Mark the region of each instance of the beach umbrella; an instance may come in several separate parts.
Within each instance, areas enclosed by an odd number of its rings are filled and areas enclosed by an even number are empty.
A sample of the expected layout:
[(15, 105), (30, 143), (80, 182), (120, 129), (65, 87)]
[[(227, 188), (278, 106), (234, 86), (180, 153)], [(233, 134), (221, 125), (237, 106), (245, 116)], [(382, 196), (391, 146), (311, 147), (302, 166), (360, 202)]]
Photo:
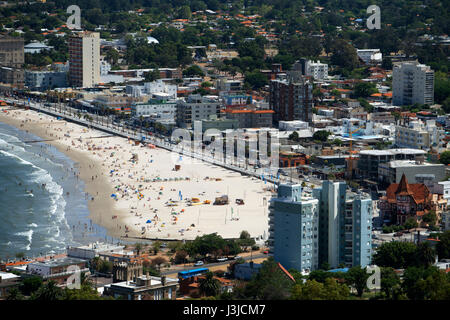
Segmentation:
[(146, 223), (151, 223), (151, 220), (147, 220)]
[(116, 197), (116, 194), (111, 194), (111, 197)]

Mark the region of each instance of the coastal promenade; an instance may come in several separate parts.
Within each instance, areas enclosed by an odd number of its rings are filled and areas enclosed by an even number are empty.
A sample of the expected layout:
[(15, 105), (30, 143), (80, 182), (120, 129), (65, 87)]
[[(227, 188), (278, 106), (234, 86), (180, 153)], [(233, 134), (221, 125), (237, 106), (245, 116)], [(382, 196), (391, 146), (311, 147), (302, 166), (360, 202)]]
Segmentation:
[[(301, 181), (296, 177), (279, 176), (277, 167), (255, 169), (251, 167), (246, 163), (244, 164), (235, 157), (234, 159), (227, 157), (227, 162), (218, 160), (211, 156), (203, 153), (199, 154), (187, 149), (179, 150), (176, 145), (155, 136), (137, 132), (137, 130), (132, 130), (123, 126), (118, 126), (107, 122), (106, 125), (99, 121), (89, 121), (76, 116), (74, 109), (66, 106), (55, 107), (48, 107), (41, 103), (29, 102), (22, 100), (16, 100), (16, 106), (23, 108), (28, 108), (37, 111), (84, 126), (92, 128), (107, 133), (136, 141), (140, 141), (153, 144), (157, 147), (186, 156), (228, 169), (249, 176), (264, 180), (275, 185), (286, 182), (301, 183)], [(12, 99), (4, 98), (6, 102), (13, 103)]]

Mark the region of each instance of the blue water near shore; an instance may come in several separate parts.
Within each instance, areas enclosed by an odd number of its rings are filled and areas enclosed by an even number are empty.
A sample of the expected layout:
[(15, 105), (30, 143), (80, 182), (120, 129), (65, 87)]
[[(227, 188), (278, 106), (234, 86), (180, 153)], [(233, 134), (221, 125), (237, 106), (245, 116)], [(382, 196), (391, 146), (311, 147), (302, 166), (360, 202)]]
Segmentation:
[(89, 215), (88, 203), (90, 196), (84, 193), (84, 182), (77, 177), (78, 171), (75, 164), (72, 160), (52, 146), (44, 143), (31, 143), (26, 141), (42, 140), (41, 138), (0, 122), (0, 259), (13, 259), (17, 253), (23, 253), (30, 258), (45, 254), (64, 252), (68, 245), (77, 245), (90, 243), (94, 241), (105, 241), (106, 233), (105, 229), (91, 222)]

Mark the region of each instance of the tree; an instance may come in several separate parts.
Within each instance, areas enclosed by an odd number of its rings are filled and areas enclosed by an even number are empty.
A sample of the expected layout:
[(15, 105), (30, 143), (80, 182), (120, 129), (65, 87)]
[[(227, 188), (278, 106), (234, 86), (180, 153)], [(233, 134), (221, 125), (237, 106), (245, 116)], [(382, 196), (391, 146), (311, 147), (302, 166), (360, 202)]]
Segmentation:
[(416, 263), (416, 257), (417, 247), (414, 243), (393, 241), (394, 242), (383, 243), (377, 250), (374, 256), (373, 261), (376, 265), (383, 267), (391, 267), (397, 269), (402, 268), (406, 268), (410, 266), (414, 266)]
[(204, 73), (200, 67), (196, 65), (191, 65), (193, 66), (190, 66), (186, 69), (183, 72), (183, 76), (190, 77), (194, 76), (198, 76), (203, 77), (204, 75)]
[(408, 230), (411, 229), (416, 228), (418, 227), (418, 223), (417, 223), (416, 219), (412, 218), (414, 217), (411, 217), (407, 218), (407, 219), (404, 224), (404, 228)]
[(136, 243), (135, 245), (135, 249), (137, 253), (138, 257), (139, 256), (142, 250), (143, 246), (141, 243)]
[(440, 260), (445, 259), (450, 259), (450, 230), (446, 231), (440, 235), (439, 240), (440, 240), (437, 245), (436, 248), (438, 256)]
[(295, 131), (289, 135), (288, 139), (293, 141), (298, 142), (299, 140), (299, 135), (297, 131)]
[(324, 299), (325, 294), (324, 289), (324, 285), (321, 283), (314, 280), (309, 280), (304, 284), (297, 284), (293, 286), (292, 290), (291, 299), (294, 300), (320, 300)]
[(205, 278), (201, 278), (199, 282), (199, 287), (201, 294), (202, 294), (206, 296), (215, 296), (219, 294), (220, 290), (220, 284), (218, 280), (214, 278), (214, 274), (212, 272), (208, 272), (205, 274)]
[(291, 289), (294, 283), (284, 275), (277, 264), (271, 256), (268, 260), (264, 261), (260, 270), (249, 282), (245, 288), (241, 298), (246, 299), (271, 300), (280, 300), (287, 299), (291, 294)]
[(370, 275), (366, 272), (366, 268), (361, 268), (361, 266), (357, 266), (349, 269), (347, 273), (347, 278), (351, 284), (353, 286), (354, 286), (357, 291), (357, 294), (360, 298), (364, 292), (365, 289), (367, 289), (367, 279), (368, 279)]
[(323, 142), (326, 142), (328, 139), (328, 137), (331, 133), (327, 131), (323, 130), (318, 130), (320, 131), (316, 131), (313, 135), (313, 139), (316, 140)]
[(154, 256), (155, 254), (156, 256), (159, 251), (161, 247), (162, 243), (162, 242), (157, 240), (152, 243), (152, 249)]
[(47, 301), (53, 301), (60, 300), (63, 296), (63, 290), (57, 286), (56, 282), (52, 280), (50, 280), (42, 286), (33, 294), (31, 298), (32, 300)]
[(216, 233), (212, 233), (214, 234), (209, 234), (198, 237), (187, 246), (186, 247), (187, 251), (191, 257), (197, 254), (204, 256), (208, 254), (212, 254), (216, 257), (222, 253), (227, 245), (227, 242), (220, 236)]
[(366, 82), (361, 82), (357, 84), (356, 84), (354, 88), (354, 96), (357, 98), (363, 97), (364, 98), (368, 97), (372, 94), (378, 92), (378, 91), (375, 86), (376, 85)]
[(291, 299), (296, 300), (346, 300), (349, 295), (349, 290), (348, 286), (344, 284), (340, 284), (334, 279), (330, 277), (325, 280), (324, 283), (319, 282), (315, 280), (308, 280), (304, 283), (298, 283), (293, 286), (292, 292)]
[(441, 153), (439, 159), (440, 162), (445, 165), (449, 165), (450, 163), (450, 151), (445, 151)]
[(187, 260), (186, 259), (187, 255), (188, 255), (186, 251), (182, 250), (177, 250), (175, 256), (175, 262), (176, 264), (183, 263)]
[(245, 83), (249, 85), (251, 89), (257, 90), (265, 86), (268, 82), (267, 76), (257, 70), (253, 70), (255, 71), (245, 73)]
[(251, 235), (246, 231), (245, 230), (241, 232), (240, 237), (238, 241), (238, 244), (242, 247), (244, 247), (244, 251), (246, 251), (247, 247), (250, 247), (254, 245), (255, 244), (255, 240), (249, 236)]
[(171, 253), (173, 253), (177, 252), (177, 251), (182, 249), (183, 245), (181, 241), (171, 241), (173, 242), (169, 242), (167, 247), (168, 247)]
[(384, 293), (388, 299), (392, 298), (395, 290), (399, 288), (400, 284), (400, 280), (399, 276), (395, 273), (394, 269), (389, 267), (382, 267), (381, 270), (381, 289)]
[(422, 220), (424, 222), (431, 226), (434, 226), (436, 224), (437, 220), (437, 216), (435, 212), (433, 210), (423, 215)]
[(331, 48), (332, 55), (331, 58), (331, 63), (338, 66), (346, 69), (351, 70), (357, 67), (359, 63), (355, 48), (344, 40), (342, 39), (337, 39), (333, 44)]
[(22, 300), (26, 299), (24, 297), (18, 288), (14, 287), (15, 288), (10, 289), (7, 296), (6, 295), (6, 300)]
[(37, 276), (31, 276), (33, 277), (28, 277), (23, 280), (21, 285), (19, 289), (23, 294), (28, 296), (32, 294), (36, 291), (42, 286), (43, 282), (41, 278)]
[(163, 257), (157, 257), (153, 259), (152, 260), (152, 265), (156, 265), (157, 266), (159, 271), (160, 271), (161, 265), (162, 264), (167, 263), (167, 259)]
[(151, 82), (155, 81), (160, 78), (160, 72), (158, 68), (155, 69), (146, 73), (145, 76), (145, 81), (147, 81)]
[(417, 259), (417, 265), (422, 265), (426, 267), (430, 266), (434, 263), (435, 259), (435, 254), (434, 250), (430, 245), (429, 243), (425, 242), (418, 244), (417, 249), (416, 255)]

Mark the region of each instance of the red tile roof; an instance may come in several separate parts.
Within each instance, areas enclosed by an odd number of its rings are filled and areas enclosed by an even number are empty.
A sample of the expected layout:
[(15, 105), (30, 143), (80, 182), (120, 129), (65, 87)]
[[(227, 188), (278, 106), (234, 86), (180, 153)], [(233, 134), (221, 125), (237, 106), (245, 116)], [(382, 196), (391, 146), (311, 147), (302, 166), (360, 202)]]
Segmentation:
[(277, 264), (283, 273), (287, 276), (288, 276), (288, 278), (294, 282), (296, 282), (293, 276), (279, 263), (277, 263)]
[(416, 204), (425, 202), (430, 195), (430, 192), (427, 187), (423, 184), (409, 184), (405, 175), (403, 173), (401, 180), (399, 184), (392, 184), (387, 188), (386, 193), (387, 199), (390, 203), (394, 203), (397, 201), (396, 196), (401, 195), (411, 196)]

